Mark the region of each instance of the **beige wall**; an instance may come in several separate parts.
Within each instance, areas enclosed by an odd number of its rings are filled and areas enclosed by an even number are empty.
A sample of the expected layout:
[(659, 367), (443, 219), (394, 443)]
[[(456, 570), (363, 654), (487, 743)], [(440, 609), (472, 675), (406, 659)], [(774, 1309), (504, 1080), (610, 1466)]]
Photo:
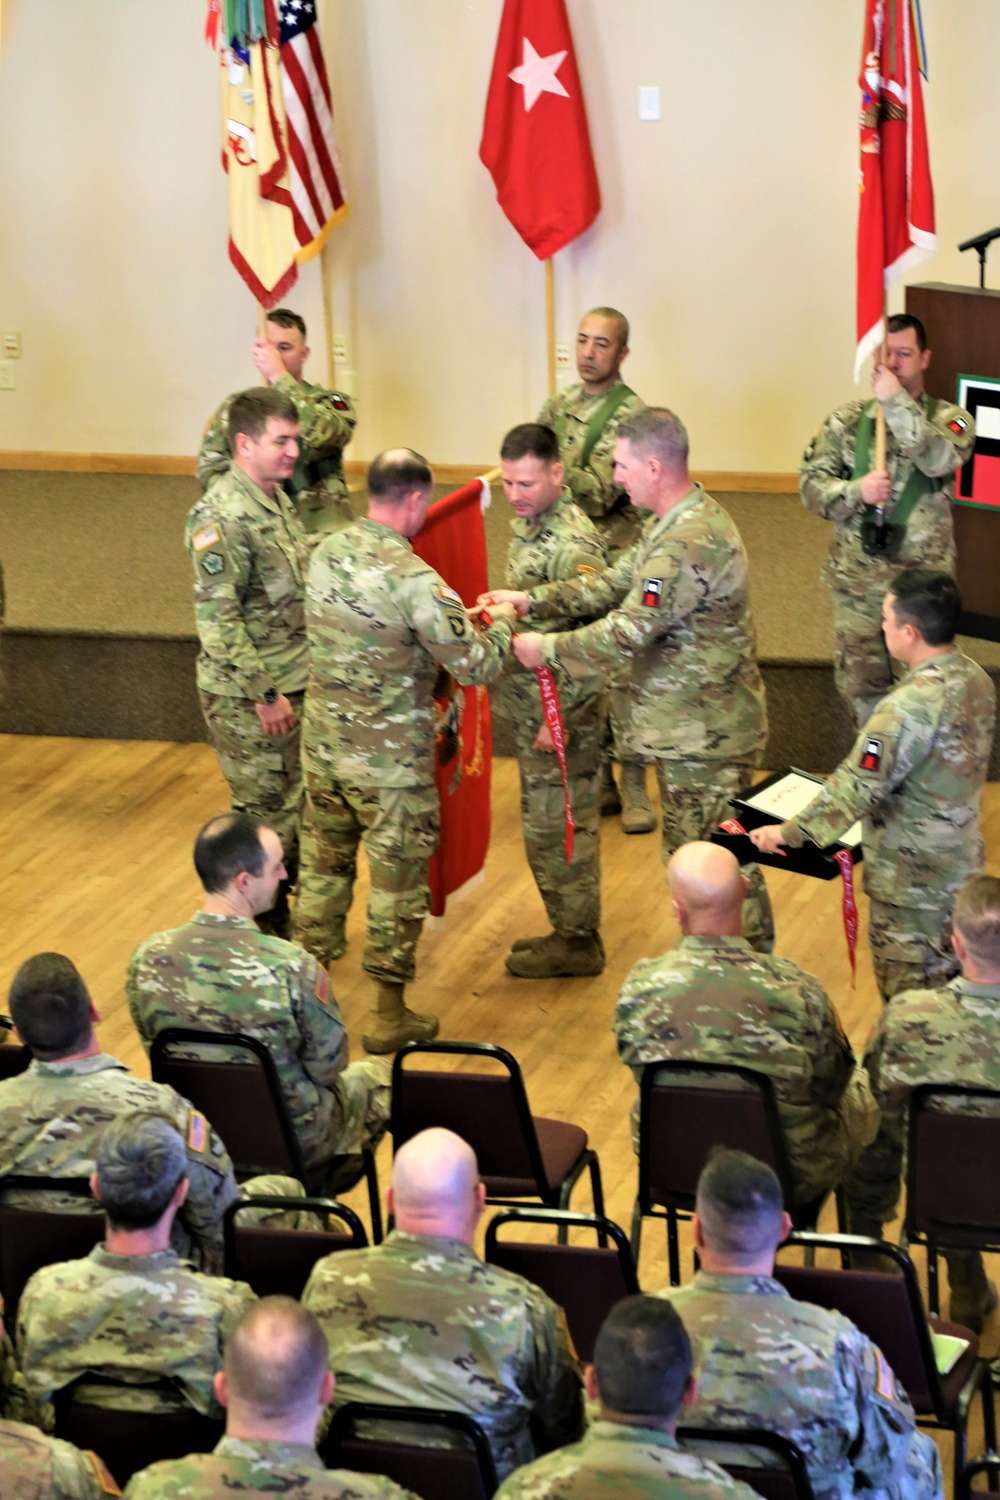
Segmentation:
[[(789, 471), (821, 415), (851, 392), (860, 0), (568, 0), (605, 204), (593, 229), (557, 258), (557, 336), (571, 340), (579, 310), (598, 300), (622, 305), (635, 328), (628, 378), (648, 400), (673, 404), (689, 424), (698, 468)], [(15, 392), (0, 391), (0, 449), (190, 454), (207, 415), (224, 393), (252, 380), (253, 303), (226, 259), (225, 181), (219, 165), (216, 63), (200, 39), (206, 0), (4, 0), (0, 96), (0, 330), (18, 329), (25, 345)], [(501, 0), (320, 0), (327, 54), (354, 213), (332, 239), (336, 325), (348, 338), (362, 420), (350, 456), (364, 459), (388, 443), (409, 442), (442, 463), (490, 462), (505, 427), (537, 409), (545, 385), (543, 269), (501, 215), (476, 152)], [(1000, 220), (1000, 11), (995, 0), (923, 0), (931, 68), (928, 107), (941, 250), (914, 278), (972, 281), (976, 261), (954, 250), (955, 242)], [(312, 324), (315, 376), (325, 373), (319, 270), (312, 265), (290, 298)], [(660, 85), (663, 121), (642, 125), (636, 116), (639, 84)], [(995, 247), (992, 283), (1000, 286), (1000, 247)]]

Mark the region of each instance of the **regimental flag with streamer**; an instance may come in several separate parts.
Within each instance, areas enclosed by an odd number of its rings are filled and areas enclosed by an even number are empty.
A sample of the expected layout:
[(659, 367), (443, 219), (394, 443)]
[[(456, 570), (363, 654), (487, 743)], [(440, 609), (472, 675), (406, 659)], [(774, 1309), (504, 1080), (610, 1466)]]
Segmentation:
[(319, 252), (334, 225), (348, 213), (340, 163), (334, 140), (329, 86), (316, 23), (315, 0), (210, 0), (204, 36), (213, 47), (221, 43), (223, 137), (223, 162), (229, 178), (230, 259), (262, 307), (271, 310), (286, 294), (297, 278), (297, 265)]
[(936, 251), (934, 208), (921, 80), (926, 74), (918, 0), (867, 0), (861, 70), (860, 163), (860, 195), (857, 256), (857, 340), (855, 379), (865, 359), (882, 342), (885, 334), (885, 290), (915, 265)]
[(494, 179), (499, 204), (522, 239), (542, 261), (548, 258), (588, 228), (600, 210), (600, 193), (591, 147), (583, 97), (564, 0), (505, 0), (486, 105), (480, 157)]

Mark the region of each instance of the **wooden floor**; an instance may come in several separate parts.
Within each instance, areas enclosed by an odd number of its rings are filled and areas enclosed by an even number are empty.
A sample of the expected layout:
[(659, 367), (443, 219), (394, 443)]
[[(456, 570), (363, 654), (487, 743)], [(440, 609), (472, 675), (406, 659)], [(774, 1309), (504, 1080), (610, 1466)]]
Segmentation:
[[(201, 824), (228, 805), (227, 792), (212, 751), (205, 745), (0, 736), (0, 818), (6, 851), (0, 885), (0, 1009), (13, 973), (22, 960), (43, 949), (64, 952), (80, 967), (101, 1013), (101, 1045), (146, 1077), (149, 1071), (125, 1004), (123, 984), (128, 958), (142, 938), (185, 921), (199, 905), (199, 888), (191, 861), (192, 840)], [(610, 1026), (615, 1000), (631, 964), (672, 947), (679, 935), (668, 905), (657, 836), (627, 837), (613, 818), (604, 820), (602, 842), (606, 971), (596, 979), (530, 982), (509, 977), (502, 962), (514, 938), (547, 930), (543, 909), (523, 857), (514, 762), (499, 761), (494, 765), (492, 845), (484, 882), (421, 939), (413, 1004), (440, 1013), (443, 1037), (494, 1041), (508, 1047), (523, 1065), (533, 1112), (580, 1122), (600, 1155), (609, 1215), (628, 1228), (635, 1187), (635, 1161), (629, 1141), (628, 1113), (635, 1090), (630, 1075), (618, 1061)], [(779, 950), (816, 974), (835, 1001), (855, 1050), (861, 1050), (880, 1007), (867, 951), (866, 902), (862, 899), (857, 988), (852, 991), (840, 913), (839, 882), (822, 883), (769, 869), (767, 877), (775, 910)], [(363, 867), (349, 924), (347, 954), (331, 968), (333, 987), (358, 1052), (369, 984), (359, 968), (367, 883)], [(640, 1273), (644, 1288), (657, 1289), (668, 1281), (661, 1225), (649, 1224), (644, 1235)], [(984, 824), (990, 871), (1000, 875), (1000, 785), (988, 786)], [(994, 1315), (983, 1339), (988, 1352), (1000, 1342), (1000, 1316)], [(389, 1175), (387, 1142), (378, 1159), (383, 1183)], [(580, 1206), (590, 1206), (581, 1183)]]

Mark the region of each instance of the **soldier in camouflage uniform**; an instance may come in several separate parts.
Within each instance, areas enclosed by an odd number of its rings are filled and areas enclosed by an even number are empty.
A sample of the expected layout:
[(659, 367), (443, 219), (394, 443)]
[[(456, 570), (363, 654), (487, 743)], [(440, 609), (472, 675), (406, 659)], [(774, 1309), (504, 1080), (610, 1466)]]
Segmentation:
[[(749, 781), (766, 739), (764, 689), (756, 659), (756, 643), (749, 603), (747, 558), (739, 535), (727, 512), (690, 480), (687, 464), (687, 435), (677, 417), (663, 409), (647, 408), (625, 422), (616, 447), (616, 473), (636, 506), (654, 513), (639, 542), (604, 572), (524, 592), (499, 591), (483, 596), (483, 602), (508, 601), (534, 624), (554, 617), (604, 617), (575, 631), (542, 634), (532, 631), (515, 636), (514, 651), (524, 667), (559, 664), (573, 677), (604, 674), (624, 657), (631, 658), (629, 741), (637, 754), (653, 758), (661, 794), (663, 862), (683, 843), (707, 837), (729, 812), (729, 799)], [(758, 866), (745, 868), (749, 884), (743, 931), (756, 949), (769, 952), (773, 946), (773, 921), (767, 889)]]
[[(574, 680), (560, 671), (556, 681), (566, 742), (567, 780), (575, 830), (571, 865), (566, 863), (564, 794), (558, 758), (545, 720), (537, 679), (513, 663), (500, 685), (494, 706), (513, 723), (521, 787), (521, 813), (526, 852), (553, 931), (545, 938), (518, 941), (505, 963), (510, 973), (527, 978), (600, 974), (605, 964), (600, 932), (600, 825), (598, 787), (602, 750), (602, 699), (599, 679)], [(603, 570), (606, 559), (594, 525), (562, 489), (563, 472), (554, 431), (537, 424), (523, 424), (509, 431), (500, 450), (504, 489), (515, 513), (504, 581), (509, 589), (525, 589)], [(572, 628), (574, 621), (558, 618), (546, 624), (552, 630)]]
[(44, 1435), (36, 1427), (13, 1421), (0, 1421), (0, 1471), (2, 1475), (4, 1500), (104, 1500), (121, 1492), (102, 1460), (95, 1453), (81, 1451), (68, 1442)]
[(878, 704), (849, 753), (818, 794), (795, 819), (751, 831), (752, 842), (769, 853), (782, 846), (801, 847), (808, 839), (821, 846), (832, 844), (859, 818), (863, 819), (864, 885), (870, 899), (870, 944), (875, 975), (884, 1001), (904, 989), (935, 987), (955, 975), (958, 967), (949, 942), (950, 910), (962, 881), (983, 868), (980, 810), (994, 731), (996, 692), (988, 675), (953, 644), (961, 605), (954, 580), (948, 575), (914, 568), (898, 575), (883, 604), (883, 628), (889, 652), (908, 669), (905, 678)]
[[(223, 1261), (222, 1217), (227, 1207), (241, 1195), (268, 1194), (303, 1197), (305, 1189), (292, 1178), (275, 1175), (250, 1178), (238, 1190), (229, 1156), (210, 1123), (170, 1086), (131, 1076), (124, 1064), (101, 1051), (93, 1026), (100, 1018), (82, 978), (67, 957), (42, 953), (26, 961), (13, 977), (8, 1004), (19, 1035), (35, 1055), (26, 1072), (0, 1084), (0, 1177), (15, 1174), (79, 1179), (93, 1172), (98, 1142), (107, 1124), (137, 1110), (155, 1110), (171, 1120), (186, 1142), (190, 1190), (173, 1227), (173, 1248), (207, 1272), (221, 1272)], [(4, 1202), (26, 1207), (46, 1206), (61, 1211), (97, 1213), (100, 1207), (92, 1200), (55, 1189), (51, 1194), (4, 1192)], [(311, 1216), (291, 1214), (282, 1219), (290, 1227), (312, 1228)], [(271, 1221), (273, 1213), (248, 1210), (250, 1223), (255, 1212)]]
[[(357, 420), (352, 402), (343, 392), (327, 390), (303, 379), (303, 368), (310, 351), (306, 344), (306, 324), (299, 315), (285, 308), (273, 310), (267, 317), (266, 336), (255, 341), (253, 352), (254, 363), (268, 385), (288, 396), (295, 404), (300, 430), (300, 455), (286, 487), (311, 548), (326, 533), (351, 523), (354, 518), (343, 470), (343, 451), (350, 440)], [(228, 472), (233, 455), (229, 427), (230, 410), (234, 397), (228, 397), (210, 421), (199, 449), (196, 473), (203, 490), (207, 490), (216, 477)]]
[[(156, 1035), (166, 1027), (185, 1026), (247, 1034), (265, 1043), (271, 1055), (314, 1191), (331, 1194), (352, 1184), (362, 1171), (361, 1149), (378, 1144), (388, 1124), (390, 1069), (386, 1062), (374, 1059), (350, 1064), (348, 1036), (326, 973), (311, 955), (278, 937), (260, 933), (253, 919), (259, 909), (268, 910), (283, 868), (277, 833), (244, 814), (229, 814), (206, 823), (195, 843), (194, 862), (206, 893), (203, 909), (183, 928), (158, 934), (142, 944), (130, 960), (127, 989), (130, 1011), (147, 1054)], [(219, 1058), (219, 1049), (174, 1047), (174, 1055)], [(233, 1050), (233, 1061), (246, 1061), (245, 1054)]]
[[(834, 602), (835, 682), (860, 728), (893, 684), (893, 669), (880, 632), (881, 601), (899, 569), (916, 565), (954, 572), (955, 556), (951, 510), (954, 495), (953, 472), (970, 458), (976, 436), (970, 414), (951, 403), (927, 397), (922, 380), (931, 358), (921, 320), (906, 314), (889, 318), (886, 363), (876, 362), (872, 377), (873, 400), (851, 403), (832, 413), (805, 451), (800, 473), (801, 496), (807, 508), (835, 525), (824, 575)], [(886, 470), (875, 470), (874, 417), (880, 406), (886, 421)]]
[[(614, 476), (614, 447), (622, 422), (644, 406), (642, 401), (621, 379), (620, 366), (628, 354), (629, 324), (623, 314), (607, 306), (590, 310), (581, 321), (576, 342), (576, 363), (581, 382), (547, 398), (537, 420), (556, 431), (571, 498), (594, 522), (611, 563), (638, 541), (643, 519), (630, 503)], [(646, 791), (645, 760), (638, 758), (626, 739), (629, 663), (625, 661), (611, 675), (608, 682), (608, 732), (621, 767), (620, 800), (608, 759), (603, 763), (602, 812), (622, 812), (622, 827), (628, 833), (645, 833), (655, 828), (655, 816)]]
[[(640, 1082), (645, 1065), (665, 1060), (743, 1065), (771, 1078), (786, 1145), (797, 1204), (812, 1205), (840, 1183), (848, 1165), (873, 1138), (877, 1118), (863, 1069), (858, 1068), (836, 1010), (819, 982), (790, 960), (754, 952), (740, 932), (745, 883), (732, 853), (711, 843), (691, 843), (676, 851), (667, 868), (672, 904), (682, 935), (678, 948), (658, 958), (640, 960), (629, 973), (615, 1008), (614, 1029), (620, 1057)], [(638, 1100), (632, 1110), (633, 1143), (638, 1150)]]
[(333, 1391), (333, 1377), (327, 1369), (327, 1345), (318, 1321), (290, 1297), (272, 1296), (255, 1303), (242, 1317), (225, 1345), (223, 1369), (215, 1377), (216, 1396), (226, 1411), (226, 1435), (211, 1454), (197, 1453), (181, 1459), (157, 1463), (135, 1475), (125, 1491), (130, 1500), (176, 1500), (197, 1495), (198, 1500), (231, 1500), (232, 1495), (265, 1493), (304, 1497), (310, 1500), (417, 1500), (387, 1477), (325, 1469), (313, 1446), (317, 1425)]
[[(843, 1315), (794, 1299), (772, 1275), (776, 1249), (791, 1228), (788, 1214), (783, 1211), (780, 1184), (771, 1168), (739, 1151), (722, 1151), (712, 1158), (699, 1179), (694, 1234), (702, 1266), (689, 1284), (661, 1292), (679, 1312), (697, 1353), (698, 1398), (684, 1415), (686, 1424), (712, 1428), (763, 1428), (789, 1439), (802, 1451), (815, 1500), (848, 1500), (860, 1491), (880, 1491), (890, 1500), (943, 1500), (940, 1458), (931, 1437), (917, 1431), (911, 1404), (879, 1349)], [(698, 1451), (714, 1457), (711, 1443), (698, 1442)], [(745, 1458), (753, 1464), (756, 1452), (750, 1448)]]
[(681, 1449), (674, 1437), (679, 1419), (695, 1399), (697, 1388), (693, 1372), (691, 1342), (673, 1306), (655, 1297), (636, 1295), (619, 1302), (604, 1321), (594, 1347), (594, 1362), (584, 1371), (588, 1398), (599, 1404), (600, 1420), (590, 1423), (581, 1441), (517, 1469), (500, 1487), (497, 1500), (656, 1500), (668, 1494), (681, 1500), (712, 1496), (720, 1500), (753, 1500), (754, 1490), (730, 1477), (725, 1470)]
[(275, 389), (244, 392), (232, 402), (229, 427), (235, 453), (229, 471), (215, 479), (187, 519), (186, 545), (195, 570), (195, 613), (200, 645), (196, 671), (199, 695), (208, 733), (231, 791), (233, 811), (251, 812), (276, 828), (285, 852), (289, 878), (280, 887), (277, 907), (266, 925), (283, 937), (288, 935), (287, 889), (296, 880), (301, 807), (300, 722), (308, 669), (308, 651), (303, 610), (305, 553), (304, 534), (280, 485), (291, 474), (298, 455), (297, 414), (290, 398)]
[(426, 461), (406, 448), (382, 453), (370, 466), (368, 518), (328, 538), (315, 551), (308, 578), (307, 613), (311, 658), (303, 753), (307, 795), (303, 835), (303, 873), (295, 914), (295, 938), (325, 964), (344, 952), (344, 924), (352, 896), (358, 844), (363, 841), (372, 880), (363, 968), (375, 983), (374, 1006), (362, 1045), (369, 1051), (391, 1052), (407, 1041), (436, 1036), (438, 1020), (406, 1009), (404, 987), (414, 978), (416, 945), (429, 906), (428, 865), (438, 841), (439, 808), (434, 776), (434, 686), (441, 666), (460, 684), (485, 683), (499, 677), (510, 648), (513, 612), (480, 635), (466, 617), (460, 596), (414, 553), (409, 540), (424, 525), (434, 480)]
[(115, 1380), (114, 1387), (81, 1381), (74, 1398), (111, 1409), (156, 1412), (183, 1410), (189, 1405), (209, 1418), (221, 1415), (212, 1380), (221, 1363), (223, 1341), (256, 1295), (246, 1284), (194, 1271), (170, 1248), (171, 1224), (188, 1190), (186, 1143), (168, 1120), (156, 1113), (138, 1113), (115, 1120), (101, 1135), (92, 1186), (106, 1213), (106, 1240), (82, 1259), (45, 1266), (30, 1278), (17, 1309), (17, 1354), (21, 1375), (45, 1430), (53, 1430), (52, 1396), (91, 1372)]
[[(873, 1145), (864, 1154), (848, 1182), (848, 1202), (854, 1231), (880, 1236), (883, 1223), (893, 1219), (898, 1201), (910, 1096), (915, 1087), (932, 1082), (1000, 1091), (1000, 879), (980, 874), (966, 881), (959, 891), (953, 914), (953, 946), (963, 974), (942, 987), (898, 993), (883, 1011), (866, 1048), (864, 1059), (881, 1112), (881, 1127)], [(979, 1332), (986, 1316), (997, 1303), (996, 1288), (986, 1279), (981, 1257), (977, 1251), (947, 1251), (951, 1297), (950, 1319)]]
[[(579, 1437), (583, 1421), (581, 1377), (562, 1312), (546, 1294), (522, 1278), (480, 1261), (472, 1246), (486, 1199), (472, 1148), (448, 1130), (431, 1129), (409, 1139), (395, 1155), (388, 1205), (397, 1226), (380, 1247), (329, 1255), (315, 1266), (302, 1299), (324, 1328), (336, 1384), (334, 1407), (352, 1400), (435, 1406), (468, 1414), (484, 1429), (501, 1479), (536, 1455), (536, 1441), (544, 1452)], [(428, 1443), (427, 1429), (393, 1424), (399, 1440)], [(445, 1432), (431, 1446), (450, 1445)]]

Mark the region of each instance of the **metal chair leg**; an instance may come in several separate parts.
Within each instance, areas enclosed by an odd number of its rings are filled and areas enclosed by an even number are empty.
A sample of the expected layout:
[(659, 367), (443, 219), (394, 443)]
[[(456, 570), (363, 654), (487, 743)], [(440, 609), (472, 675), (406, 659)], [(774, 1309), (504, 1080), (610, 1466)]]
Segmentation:
[(369, 1205), (373, 1239), (373, 1244), (380, 1244), (383, 1239), (383, 1231), (378, 1180), (374, 1153), (370, 1147), (364, 1147), (362, 1154), (368, 1191)]
[(639, 1197), (637, 1196), (634, 1202), (630, 1236), (630, 1246), (634, 1264), (638, 1268), (641, 1245), (642, 1224), (643, 1220)]
[[(603, 1219), (605, 1215), (605, 1210), (602, 1181), (599, 1160), (595, 1152), (589, 1164), (593, 1203), (595, 1213)], [(608, 1237), (602, 1229), (598, 1234), (598, 1243), (601, 1248), (606, 1248), (608, 1243)]]
[(666, 1221), (667, 1227), (669, 1282), (671, 1286), (680, 1286), (680, 1267), (679, 1256), (678, 1223), (676, 1213), (673, 1208), (668, 1208)]

